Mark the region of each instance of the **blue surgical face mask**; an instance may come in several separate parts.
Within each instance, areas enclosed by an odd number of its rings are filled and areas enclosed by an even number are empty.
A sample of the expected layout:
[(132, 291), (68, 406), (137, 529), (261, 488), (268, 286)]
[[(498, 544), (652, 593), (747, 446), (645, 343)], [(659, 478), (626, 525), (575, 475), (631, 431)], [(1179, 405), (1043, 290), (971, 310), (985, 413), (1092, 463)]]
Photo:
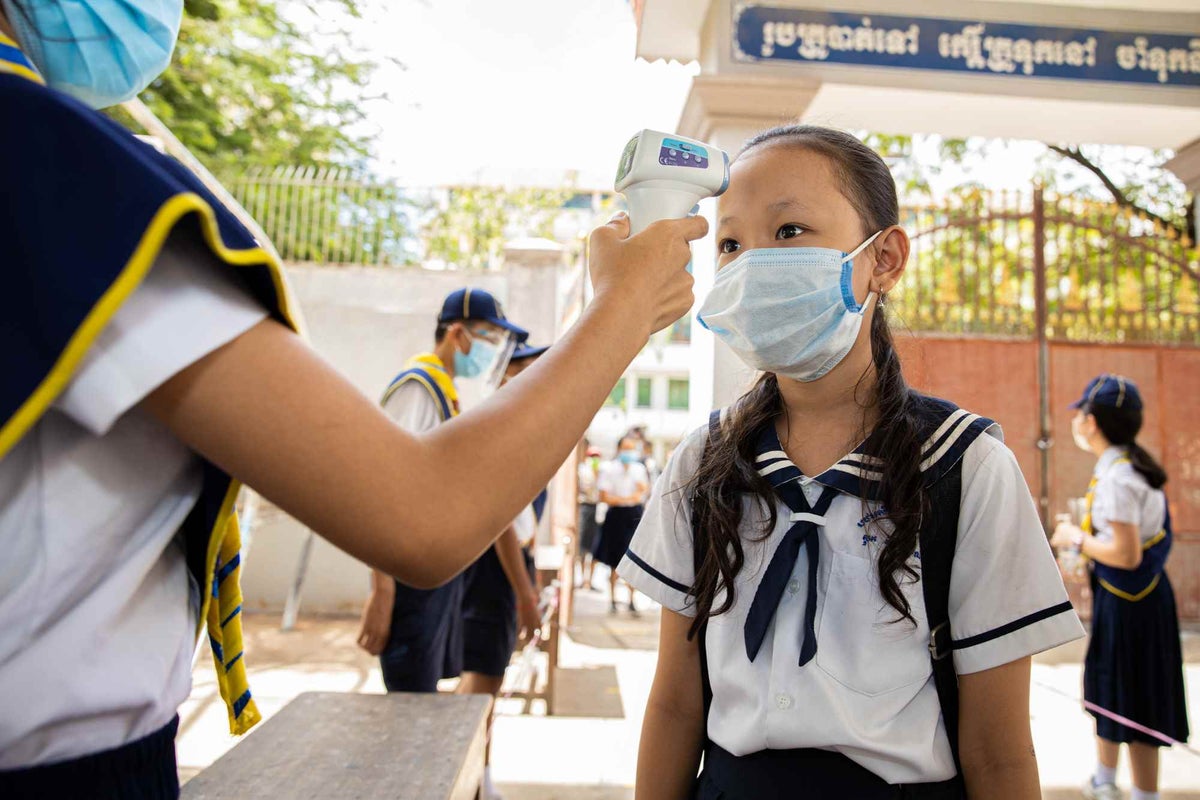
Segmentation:
[(19, 44), (50, 86), (73, 96), (93, 108), (105, 108), (133, 98), (169, 66), (183, 13), (183, 0), (0, 0)]
[(873, 303), (874, 292), (860, 305), (854, 297), (851, 281), (854, 257), (878, 236), (877, 232), (850, 253), (820, 247), (770, 248), (747, 250), (718, 272), (714, 286), (697, 314), (700, 323), (724, 341), (747, 365), (806, 383), (823, 377), (846, 357), (858, 336), (865, 310)]
[(623, 450), (619, 452), (619, 458), (620, 462), (627, 465), (637, 463), (639, 459), (637, 452), (630, 450)]
[(482, 374), (494, 363), (498, 347), (478, 337), (473, 339), (470, 350), (465, 354), (460, 351), (455, 350), (455, 377), (474, 378)]

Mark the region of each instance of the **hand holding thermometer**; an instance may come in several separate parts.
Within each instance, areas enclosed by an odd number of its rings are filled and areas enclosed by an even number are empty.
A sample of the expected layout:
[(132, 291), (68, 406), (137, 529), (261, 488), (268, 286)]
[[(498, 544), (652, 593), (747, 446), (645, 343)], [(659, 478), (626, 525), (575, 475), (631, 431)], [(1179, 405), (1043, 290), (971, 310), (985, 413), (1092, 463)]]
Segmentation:
[(631, 234), (637, 234), (658, 219), (684, 218), (701, 199), (722, 194), (729, 182), (729, 160), (727, 154), (716, 147), (676, 135), (646, 129), (635, 135), (626, 146), (619, 165), (615, 188), (625, 196), (630, 218)]

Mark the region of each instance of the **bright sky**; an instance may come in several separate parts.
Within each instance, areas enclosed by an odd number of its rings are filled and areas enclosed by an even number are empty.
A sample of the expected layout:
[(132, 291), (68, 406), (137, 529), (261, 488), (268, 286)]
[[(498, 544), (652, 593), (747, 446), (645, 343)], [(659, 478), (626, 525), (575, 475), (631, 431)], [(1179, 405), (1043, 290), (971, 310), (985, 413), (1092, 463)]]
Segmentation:
[(405, 63), (405, 72), (388, 65), (379, 70), (376, 90), (389, 94), (390, 101), (373, 104), (368, 119), (378, 129), (377, 152), (380, 169), (410, 185), (442, 184), (496, 177), (500, 182), (517, 175), (543, 175), (551, 182), (570, 169), (580, 171), (581, 185), (610, 185), (624, 144), (640, 128), (672, 129), (677, 123), (695, 67), (635, 60), (636, 28), (627, 0), (522, 0), (513, 3), (488, 0), (392, 0), (386, 9), (373, 11), (363, 31), (363, 44), (376, 57), (393, 57)]
[[(631, 135), (643, 128), (674, 130), (698, 65), (650, 63), (635, 58), (636, 28), (627, 0), (360, 0), (366, 17), (357, 27), (356, 39), (369, 56), (382, 63), (370, 92), (389, 96), (368, 106), (368, 132), (375, 137), (376, 170), (409, 186), (449, 185), (473, 182), (557, 186), (569, 171), (579, 172), (579, 187), (610, 188), (620, 153)], [(1011, 142), (984, 158), (950, 166), (931, 180), (937, 194), (965, 181), (977, 181), (993, 189), (1029, 189), (1042, 146), (1031, 142)], [(936, 148), (926, 142), (919, 151), (925, 163), (936, 163)], [(390, 58), (404, 62), (404, 70), (388, 62)]]

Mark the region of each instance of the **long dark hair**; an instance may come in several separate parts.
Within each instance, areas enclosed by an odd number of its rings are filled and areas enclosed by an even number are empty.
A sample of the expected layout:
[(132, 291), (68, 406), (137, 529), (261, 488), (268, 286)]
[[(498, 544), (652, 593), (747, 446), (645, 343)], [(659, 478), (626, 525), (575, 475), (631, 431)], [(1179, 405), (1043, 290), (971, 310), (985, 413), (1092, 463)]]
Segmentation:
[(1143, 422), (1143, 414), (1141, 409), (1119, 408), (1085, 403), (1080, 409), (1082, 413), (1093, 416), (1099, 429), (1110, 444), (1125, 448), (1128, 454), (1132, 467), (1145, 478), (1148, 484), (1155, 489), (1159, 489), (1169, 480), (1166, 471), (1150, 454), (1136, 442), (1136, 436), (1140, 432)]
[[(690, 485), (696, 536), (696, 571), (691, 593), (695, 599), (697, 614), (689, 634), (695, 635), (710, 616), (728, 612), (734, 604), (734, 580), (746, 561), (740, 529), (745, 493), (765, 508), (768, 518), (758, 536), (765, 539), (777, 523), (775, 493), (755, 467), (758, 433), (784, 411), (776, 375), (767, 373), (732, 406), (718, 436), (710, 437), (705, 455)], [(902, 578), (917, 578), (907, 561), (917, 547), (921, 517), (927, 502), (920, 471), (921, 447), (910, 391), (904, 379), (881, 298), (871, 322), (870, 337), (876, 380), (875, 392), (865, 408), (877, 407), (879, 421), (871, 439), (875, 451), (886, 460), (877, 496), (863, 499), (881, 503), (895, 530), (879, 537), (885, 543), (878, 556), (877, 569), (881, 594), (903, 620), (915, 623), (909, 602), (900, 587)], [(858, 214), (865, 236), (899, 223), (898, 200), (893, 176), (881, 158), (855, 137), (841, 131), (816, 126), (798, 125), (772, 128), (749, 140), (738, 156), (770, 143), (807, 149), (830, 160), (841, 191)], [(878, 519), (868, 523), (881, 533)]]

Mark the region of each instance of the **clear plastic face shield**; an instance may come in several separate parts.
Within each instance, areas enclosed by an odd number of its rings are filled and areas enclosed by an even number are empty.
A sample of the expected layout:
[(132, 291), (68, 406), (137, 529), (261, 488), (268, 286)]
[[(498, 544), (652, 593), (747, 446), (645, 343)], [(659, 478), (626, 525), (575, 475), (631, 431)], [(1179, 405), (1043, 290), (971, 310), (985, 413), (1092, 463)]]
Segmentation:
[(471, 343), (468, 353), (456, 352), (456, 370), (455, 383), (459, 393), (460, 404), (465, 409), (478, 405), (493, 393), (503, 382), (506, 370), (518, 343), (516, 336), (511, 332), (479, 322), (469, 321), (463, 324)]

